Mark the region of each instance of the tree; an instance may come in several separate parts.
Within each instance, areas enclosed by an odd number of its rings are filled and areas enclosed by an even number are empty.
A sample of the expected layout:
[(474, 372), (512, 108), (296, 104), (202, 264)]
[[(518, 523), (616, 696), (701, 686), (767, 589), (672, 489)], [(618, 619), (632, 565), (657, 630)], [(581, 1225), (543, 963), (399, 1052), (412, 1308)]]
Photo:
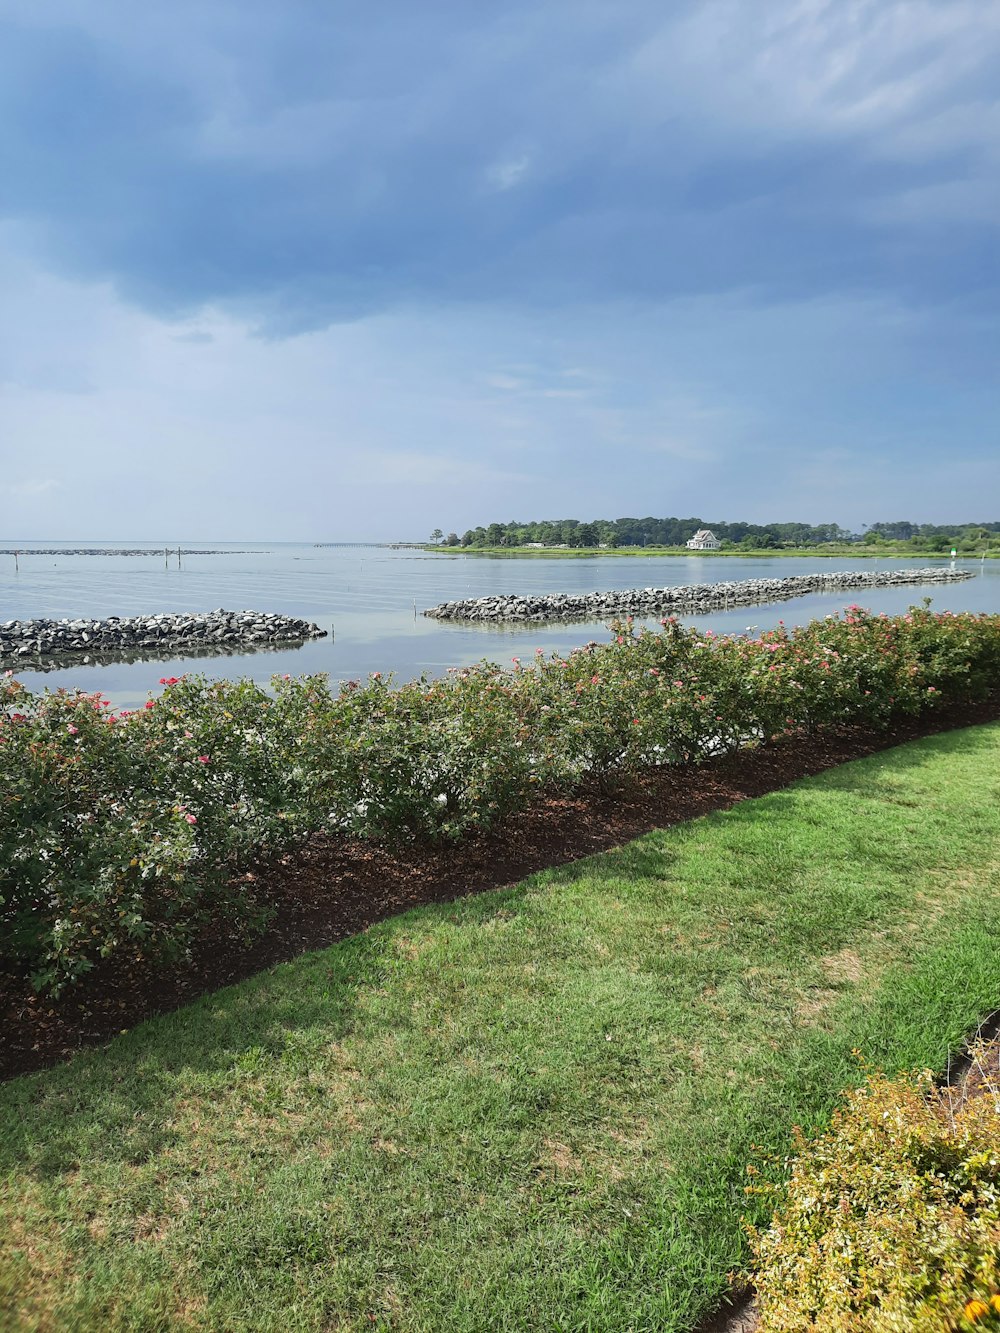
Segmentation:
[(453, 532), (450, 532), (445, 539), (445, 544), (450, 547), (458, 546), (460, 543), (460, 539), (457, 533)]
[(436, 528), (430, 535), (430, 541), (436, 544), (441, 542), (444, 536), (443, 532), (440, 528)]

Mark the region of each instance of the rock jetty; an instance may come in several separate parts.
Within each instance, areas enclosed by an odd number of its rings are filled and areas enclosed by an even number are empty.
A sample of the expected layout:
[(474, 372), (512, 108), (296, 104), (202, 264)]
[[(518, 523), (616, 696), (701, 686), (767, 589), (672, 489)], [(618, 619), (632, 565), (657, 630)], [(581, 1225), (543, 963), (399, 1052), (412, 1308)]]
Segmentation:
[(19, 660), (59, 655), (113, 652), (125, 650), (149, 650), (153, 656), (157, 650), (223, 648), (245, 645), (252, 647), (324, 637), (328, 632), (307, 621), (277, 614), (248, 611), (233, 612), (219, 609), (208, 613), (186, 614), (162, 614), (124, 618), (9, 621), (0, 624), (0, 660)]
[(17, 556), (43, 555), (48, 556), (118, 556), (122, 557), (196, 555), (251, 554), (244, 551), (186, 548), (108, 548), (104, 547), (94, 548), (81, 547), (77, 548), (61, 547), (56, 548), (12, 547), (0, 547), (0, 555)]
[(496, 622), (595, 621), (630, 615), (649, 616), (664, 613), (713, 611), (790, 599), (812, 593), (875, 589), (894, 586), (952, 583), (974, 577), (970, 571), (934, 567), (930, 568), (877, 571), (855, 570), (775, 578), (573, 594), (502, 595), (447, 602), (426, 610), (423, 614), (436, 619)]

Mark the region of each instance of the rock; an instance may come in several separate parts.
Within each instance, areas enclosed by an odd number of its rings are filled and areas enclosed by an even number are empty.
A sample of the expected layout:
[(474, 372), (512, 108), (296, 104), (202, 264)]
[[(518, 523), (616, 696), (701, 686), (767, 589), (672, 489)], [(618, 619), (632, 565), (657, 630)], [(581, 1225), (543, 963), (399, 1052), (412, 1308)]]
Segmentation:
[(215, 643), (250, 644), (265, 638), (270, 642), (293, 643), (325, 636), (327, 632), (311, 622), (278, 614), (251, 612), (229, 613), (221, 609), (205, 615), (179, 614), (132, 617), (110, 617), (105, 620), (51, 620), (9, 621), (0, 626), (0, 660), (31, 656), (48, 657), (92, 651), (98, 644), (103, 650), (114, 651), (154, 648), (158, 651)]
[(529, 599), (515, 595), (493, 596), (444, 603), (424, 611), (425, 616), (441, 619), (504, 622), (590, 620), (633, 614), (644, 616), (682, 611), (711, 611), (789, 599), (817, 592), (959, 582), (975, 576), (970, 571), (936, 567), (932, 568), (870, 571), (856, 570), (765, 579), (577, 594), (556, 594), (546, 597)]

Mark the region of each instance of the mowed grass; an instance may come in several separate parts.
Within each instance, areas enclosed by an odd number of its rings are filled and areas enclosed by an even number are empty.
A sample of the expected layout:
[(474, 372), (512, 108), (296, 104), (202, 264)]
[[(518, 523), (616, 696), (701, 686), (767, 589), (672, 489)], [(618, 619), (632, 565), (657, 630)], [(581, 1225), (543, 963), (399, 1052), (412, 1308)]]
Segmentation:
[(887, 1069), (940, 1065), (982, 1015), (1000, 1003), (1000, 725), (932, 738), (841, 768), (787, 790), (453, 906), (421, 909), (141, 1027), (61, 1068), (0, 1088), (0, 1328), (87, 1330), (318, 1330), (689, 1329), (726, 1291), (727, 1273), (746, 1261), (739, 1218), (760, 1204), (743, 1192), (755, 1145), (782, 1152), (793, 1124), (820, 1124), (844, 1087), (864, 1077), (851, 1048)]

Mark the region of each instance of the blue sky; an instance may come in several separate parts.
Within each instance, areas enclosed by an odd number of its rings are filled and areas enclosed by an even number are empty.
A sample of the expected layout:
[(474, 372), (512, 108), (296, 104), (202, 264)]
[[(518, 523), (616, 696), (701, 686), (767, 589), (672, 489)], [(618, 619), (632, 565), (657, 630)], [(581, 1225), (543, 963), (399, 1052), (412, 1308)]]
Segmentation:
[(174, 0), (137, 5), (117, 0), (0, 0), (0, 528), (7, 538), (288, 539), (411, 538), (508, 518), (686, 514), (729, 519), (836, 521), (851, 527), (900, 516), (929, 521), (1000, 519), (1000, 466), (997, 317), (1000, 294), (1000, 5), (994, 0), (680, 0), (516, 0), (491, 6), (462, 0)]

